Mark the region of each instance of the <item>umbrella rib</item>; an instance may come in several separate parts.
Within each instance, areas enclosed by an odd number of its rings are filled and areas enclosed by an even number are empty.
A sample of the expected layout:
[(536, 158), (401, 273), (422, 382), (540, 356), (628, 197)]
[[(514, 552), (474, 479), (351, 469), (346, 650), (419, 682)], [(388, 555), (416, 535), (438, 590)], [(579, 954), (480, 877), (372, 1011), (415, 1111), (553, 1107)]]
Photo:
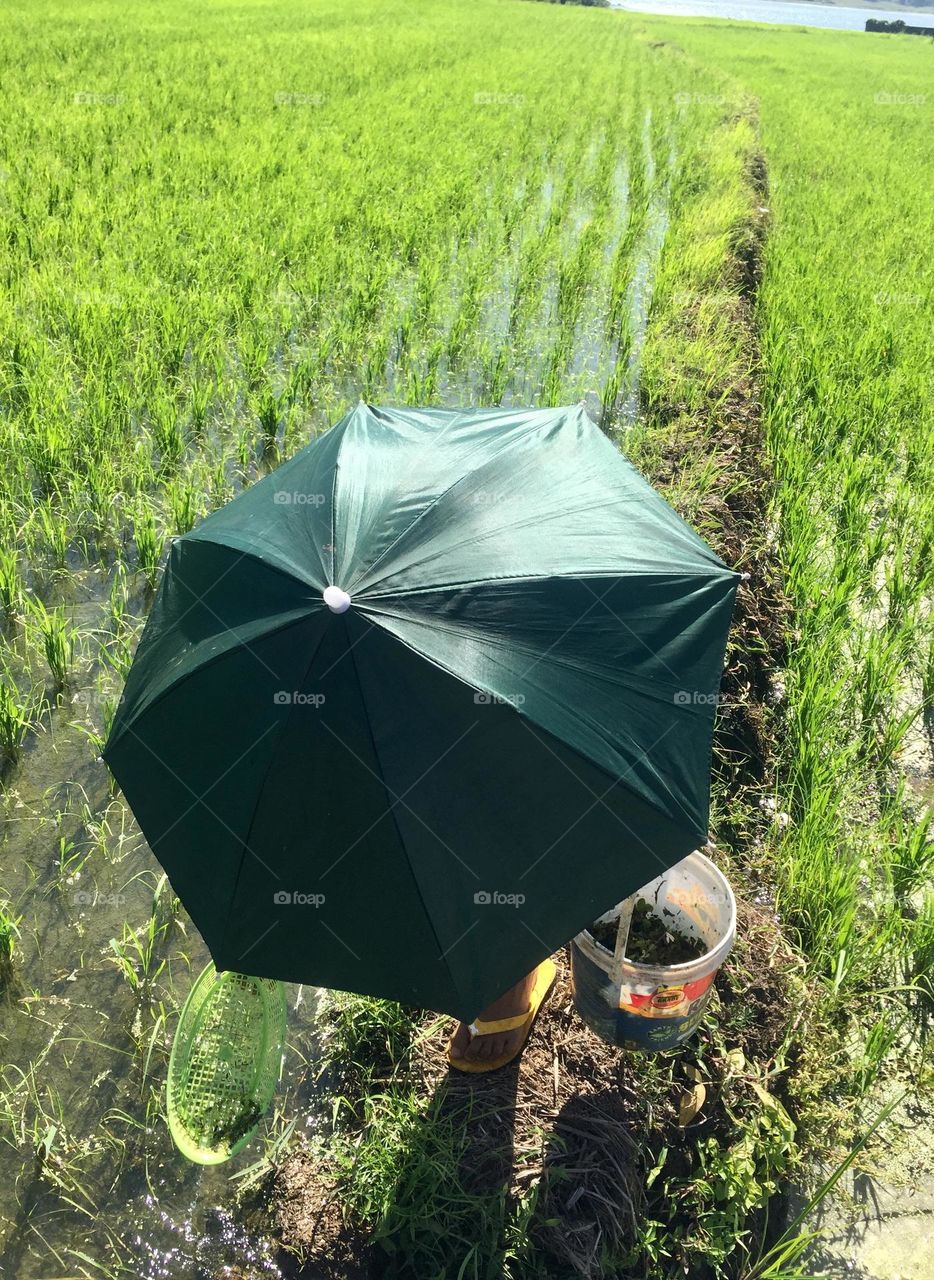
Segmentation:
[[(469, 873), (479, 880), (479, 876), (410, 806), (405, 803), (405, 798), (459, 743), (477, 725), (475, 721), (427, 769), (399, 796), (395, 794), (382, 777), (369, 768), (366, 764), (331, 727), (325, 724), (325, 728), (371, 775), (381, 785), (393, 796), (392, 809), (398, 803), (409, 812)], [(382, 814), (325, 869), (321, 876), (322, 879), (339, 865), (382, 819)]]
[(326, 585), (334, 585), (336, 536), (336, 508), (341, 455), (349, 430), (345, 427), (338, 443), (335, 459), (333, 473), (330, 510), (330, 520), (331, 534), (328, 554), (330, 571)]
[[(141, 714), (146, 714), (166, 697), (183, 686), (189, 678), (230, 657), (236, 651), (231, 648), (210, 657), (195, 667), (182, 672), (179, 678), (168, 685), (148, 703)], [(309, 610), (276, 626), (254, 638), (254, 642), (258, 640), (265, 640), (306, 621), (315, 614), (318, 610)], [(128, 721), (108, 740), (103, 753), (105, 760), (111, 747), (132, 726)], [(233, 628), (225, 628), (229, 633)], [(248, 646), (244, 646), (251, 652)]]
[[(139, 741), (139, 742), (160, 765), (169, 773), (195, 798), (194, 803), (199, 804), (206, 808), (213, 818), (236, 840), (240, 840), (241, 838), (236, 831), (232, 828), (217, 814), (213, 808), (204, 801), (203, 797), (191, 788), (180, 775), (176, 773), (174, 769), (138, 734), (135, 731), (132, 726), (128, 726), (128, 732)], [(247, 749), (250, 750), (262, 739), (263, 734)], [(215, 781), (220, 781), (220, 778)]]
[[(590, 794), (595, 796), (593, 802), (547, 849), (543, 851), (535, 861), (529, 865), (519, 878), (524, 879), (551, 851), (560, 842), (599, 804), (603, 804), (605, 796), (622, 780), (614, 778), (601, 796), (597, 796), (587, 787)], [(667, 729), (660, 735), (650, 750), (654, 750), (664, 738), (675, 726), (670, 724)], [(668, 870), (667, 866), (662, 868)]]
[(368, 589), (356, 596), (354, 601), (362, 607), (373, 601), (400, 599), (446, 591), (461, 590), (472, 587), (558, 580), (582, 581), (601, 580), (611, 577), (615, 580), (638, 576), (677, 577), (692, 579), (721, 578), (727, 573), (738, 579), (740, 575), (731, 569), (673, 569), (670, 565), (652, 568), (634, 564), (623, 569), (618, 565), (585, 572), (571, 569), (563, 572), (498, 575), (396, 589), (388, 589), (371, 593)]
[[(160, 841), (164, 840), (168, 835), (188, 814), (198, 804), (202, 804), (217, 820), (221, 821), (210, 806), (206, 802), (205, 798), (240, 762), (251, 751), (271, 732), (273, 726), (269, 726), (223, 771), (201, 794), (196, 796), (190, 805), (179, 815), (175, 818), (171, 825), (160, 833)], [(183, 781), (161, 758), (157, 756), (160, 761), (179, 781)], [(227, 828), (234, 837), (238, 838), (236, 834), (231, 828)], [(262, 860), (258, 855), (254, 853), (256, 857)], [(267, 870), (273, 871), (267, 866)]]
[[(443, 624), (434, 619), (428, 624), (425, 617), (409, 610), (395, 610), (371, 608), (367, 603), (360, 607), (373, 615), (381, 614), (388, 617), (411, 622), (415, 625), (430, 626), (431, 632), (442, 632), (462, 640), (466, 632), (469, 638), (476, 638), (471, 628), (448, 623)], [(623, 685), (628, 689), (650, 698), (655, 696), (650, 688), (646, 688), (646, 679), (633, 677), (622, 667), (606, 668), (600, 672), (603, 679)], [(523, 679), (569, 633), (566, 631), (548, 650), (538, 653), (532, 648), (510, 638), (508, 646), (509, 650), (535, 657), (535, 662), (520, 675)], [(585, 674), (591, 674), (593, 670), (562, 655), (556, 655), (551, 661), (571, 671), (579, 671)], [(476, 642), (495, 649), (506, 646), (484, 633)], [(664, 687), (671, 691), (680, 691), (683, 683), (673, 684), (666, 683)], [(659, 696), (654, 699), (668, 704), (671, 699)], [(373, 621), (379, 626), (379, 620), (374, 615)], [(615, 611), (606, 606), (615, 618)], [(588, 613), (594, 606), (588, 606)], [(656, 679), (653, 684), (661, 684)], [(693, 708), (685, 707), (688, 712)]]
[[(208, 536), (202, 533), (200, 526), (184, 536), (185, 541), (201, 543), (235, 552), (238, 560), (250, 559), (260, 564), (264, 569), (278, 574), (294, 584), (299, 583), (303, 586), (318, 590), (320, 584), (302, 573), (299, 565), (291, 566), (285, 561), (270, 555), (269, 548), (258, 549), (235, 531), (219, 530)], [(236, 562), (221, 574), (221, 578), (235, 566)]]
[[(410, 571), (414, 568), (423, 569), (433, 562), (446, 559), (466, 546), (474, 547), (494, 539), (501, 538), (504, 532), (528, 528), (546, 528), (539, 514), (535, 513), (521, 520), (484, 531), (462, 539), (432, 553), (427, 554), (403, 567), (401, 572)], [(629, 495), (623, 495), (614, 503), (605, 503), (598, 507), (585, 500), (579, 507), (563, 507), (559, 514), (562, 519), (571, 514), (589, 514), (607, 507), (621, 505), (638, 505), (638, 499)], [(409, 531), (455, 488), (475, 472), (465, 472), (424, 509), (400, 537)], [(392, 577), (391, 573), (375, 580), (381, 583)], [(488, 460), (480, 466), (487, 466)], [(378, 563), (382, 554), (374, 564)], [(387, 554), (391, 547), (383, 555)]]
[[(538, 732), (535, 734), (525, 718), (520, 717), (520, 721), (524, 726), (549, 752), (576, 780), (580, 782), (591, 795), (595, 797), (607, 812), (616, 819), (628, 834), (641, 844), (646, 851), (664, 870), (668, 869), (664, 862), (638, 834), (629, 825), (626, 821), (605, 803), (605, 797), (612, 789), (612, 785), (599, 796), (591, 789), (589, 785), (580, 778), (561, 757), (558, 753), (552, 750), (548, 743), (542, 740), (542, 735), (553, 736), (547, 731), (536, 725)], [(654, 751), (666, 734), (674, 727), (670, 725), (651, 747), (649, 751)], [(580, 755), (570, 744), (564, 744), (575, 754)], [(629, 785), (623, 779), (619, 779), (623, 786)], [(686, 817), (690, 820), (690, 815), (679, 805), (685, 813)], [(642, 756), (647, 757), (650, 752), (644, 752)], [(586, 812), (590, 812), (589, 808)]]
[[(438, 504), (444, 497), (486, 463), (482, 462), (469, 470), (462, 472), (454, 481), (432, 499), (419, 513), (363, 571), (362, 577), (363, 581), (380, 562), (384, 560), (393, 550)], [(517, 435), (500, 449), (494, 456), (498, 458), (540, 428), (541, 423), (535, 423)], [(362, 576), (358, 574), (346, 589), (353, 595)], [(462, 409), (442, 431), (447, 429), (459, 417), (464, 417), (468, 411)]]
[[(242, 839), (242, 850), (229, 902), (222, 933), (222, 941), (227, 938), (231, 915), (238, 891), (247, 852), (257, 857), (250, 847), (249, 842), (262, 797), (276, 757), (278, 744), (291, 718), (296, 704), (289, 704), (288, 711), (281, 724), (268, 761), (257, 790), (255, 801), (245, 833)], [(307, 678), (324, 638), (323, 630), (318, 636), (298, 687), (302, 687)]]
[[(646, 643), (616, 612), (609, 604), (603, 605), (624, 629), (638, 642), (639, 642), (649, 655), (659, 661), (676, 682), (678, 678), (666, 662), (658, 654), (654, 653)], [(596, 603), (603, 604), (605, 597), (613, 587), (611, 583), (599, 597), (585, 581), (581, 583), (594, 597)]]
[[(431, 662), (448, 675), (473, 690), (476, 686), (462, 675), (421, 650), (395, 631), (389, 631), (395, 640), (403, 644), (423, 660)], [(622, 780), (618, 778), (614, 778), (603, 764), (568, 743), (566, 744), (569, 750), (607, 777), (612, 778), (611, 788)], [(632, 787), (628, 787), (637, 797), (650, 806), (668, 821), (674, 821), (670, 814), (665, 813), (659, 806), (644, 796), (640, 796)], [(512, 706), (512, 711), (523, 720), (530, 721), (528, 714), (516, 706)], [(530, 720), (541, 733), (548, 733), (553, 737), (549, 730), (535, 721)], [(667, 733), (674, 725), (673, 723), (653, 745), (652, 751)], [(383, 625), (377, 617), (372, 620), (374, 625)], [(689, 820), (693, 821), (683, 806), (679, 805)], [(648, 754), (640, 750), (639, 754), (644, 757)], [(635, 745), (634, 740), (630, 738), (629, 741)]]
[[(541, 661), (592, 611), (596, 604), (602, 604), (613, 617), (650, 655), (664, 666), (680, 689), (681, 685), (676, 674), (660, 655), (654, 652), (605, 600), (605, 596), (619, 583), (625, 580), (618, 572), (600, 596), (588, 585), (587, 576), (562, 574), (551, 576), (565, 580), (579, 582), (594, 598), (594, 602), (551, 643), (548, 648), (541, 652), (523, 675), (527, 675)], [(708, 573), (688, 574), (682, 573), (666, 574), (646, 570), (643, 576), (700, 578), (720, 580), (722, 573)], [(527, 578), (495, 579), (496, 584), (511, 582), (548, 582), (550, 577), (530, 574)], [(369, 597), (364, 596), (358, 600), (360, 606), (391, 615), (392, 611), (372, 604)], [(484, 586), (484, 579), (477, 582), (443, 586), (440, 590), (452, 590), (475, 585)], [(409, 610), (405, 610), (405, 616), (417, 623), (427, 625), (421, 617)], [(604, 580), (609, 574), (594, 574), (589, 577)], [(395, 594), (399, 597), (417, 593), (404, 591)], [(442, 629), (434, 619), (431, 624), (433, 628)], [(429, 591), (439, 591), (438, 587), (423, 589)], [(385, 595), (373, 599), (386, 599)], [(449, 626), (448, 630), (457, 630)]]
[[(442, 945), (437, 933), (433, 919), (427, 907), (419, 880), (414, 868), (409, 862), (412, 873), (412, 878), (419, 896), (425, 916), (435, 940), (440, 953), (439, 961), (444, 962), (452, 987), (460, 1000), (461, 994), (458, 984), (450, 967), (446, 962), (447, 951), (442, 951)], [(381, 769), (380, 757), (376, 742), (366, 698), (362, 683), (359, 674), (359, 670), (357, 666), (355, 657), (352, 656), (351, 659), (360, 696), (367, 728), (367, 732), (369, 737), (375, 760), (379, 763)], [(401, 850), (405, 851), (406, 847), (398, 821), (394, 811), (394, 803), (388, 806), (388, 811), (395, 827)], [(380, 781), (388, 796), (393, 794), (392, 790), (388, 785), (383, 777), (380, 777)], [(433, 831), (432, 833), (436, 839), (440, 839)], [(409, 805), (405, 805), (405, 809), (409, 809)], [(467, 735), (462, 734), (461, 738)], [(445, 843), (442, 839), (440, 842)], [(435, 764), (439, 762), (435, 760)], [(431, 767), (433, 769), (434, 763)]]
[[(209, 513), (201, 523), (177, 541), (196, 541), (227, 548), (238, 552), (240, 558), (247, 557), (255, 560), (268, 569), (278, 573), (292, 581), (321, 591), (324, 585), (314, 580), (314, 576), (307, 576), (300, 565), (287, 563), (283, 560), (266, 558), (270, 549), (266, 547), (258, 550), (234, 530), (227, 530), (222, 526), (215, 531), (213, 525), (214, 518), (222, 515), (226, 508)], [(339, 439), (334, 469), (336, 474), (337, 464), (346, 433), (346, 422), (339, 422), (326, 431), (338, 433)], [(280, 475), (298, 461), (301, 455), (300, 451), (282, 464), (277, 471), (264, 478), (269, 479), (272, 474)], [(333, 514), (334, 506), (332, 493), (332, 571), (333, 567)], [(322, 573), (326, 568), (323, 558), (319, 554), (318, 558)], [(313, 444), (326, 432), (315, 433)]]

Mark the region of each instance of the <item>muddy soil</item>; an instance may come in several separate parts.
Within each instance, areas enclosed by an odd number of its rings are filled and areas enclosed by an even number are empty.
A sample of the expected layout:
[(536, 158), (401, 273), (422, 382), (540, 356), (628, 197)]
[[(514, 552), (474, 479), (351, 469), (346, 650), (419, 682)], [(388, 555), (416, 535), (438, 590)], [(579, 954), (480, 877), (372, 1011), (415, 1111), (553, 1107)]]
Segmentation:
[[(799, 963), (787, 945), (772, 914), (743, 899), (738, 900), (738, 942), (717, 978), (711, 1016), (719, 1029), (715, 1036), (706, 1027), (676, 1055), (644, 1055), (605, 1044), (582, 1023), (574, 1008), (566, 953), (555, 954), (559, 978), (518, 1062), (487, 1075), (467, 1075), (448, 1067), (446, 1047), (452, 1024), (423, 1040), (409, 1068), (418, 1090), (433, 1101), (425, 1123), (448, 1119), (463, 1129), (466, 1140), (461, 1171), (462, 1184), (479, 1197), (505, 1192), (512, 1204), (538, 1180), (540, 1198), (529, 1229), (551, 1276), (600, 1276), (599, 1250), (609, 1243), (623, 1244), (637, 1214), (671, 1215), (672, 1207), (659, 1199), (660, 1186), (646, 1181), (661, 1148), (668, 1147), (671, 1166), (688, 1163), (700, 1137), (731, 1138), (731, 1121), (719, 1098), (728, 1064), (723, 1046), (768, 1070), (785, 1037)], [(339, 1212), (339, 1175), (306, 1150), (289, 1155), (268, 1187), (274, 1228), (284, 1247), (304, 1257), (304, 1268), (292, 1261), (293, 1275), (329, 1279), (380, 1276), (384, 1255), (369, 1248), (367, 1231)], [(682, 1097), (697, 1073), (704, 1079), (708, 1099), (691, 1123), (683, 1124)]]

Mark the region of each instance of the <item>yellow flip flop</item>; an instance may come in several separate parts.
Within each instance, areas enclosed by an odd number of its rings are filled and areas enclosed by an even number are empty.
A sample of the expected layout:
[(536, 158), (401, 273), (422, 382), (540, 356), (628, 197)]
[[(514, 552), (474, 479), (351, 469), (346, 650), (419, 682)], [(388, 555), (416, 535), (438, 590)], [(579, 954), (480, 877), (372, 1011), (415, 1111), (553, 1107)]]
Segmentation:
[(501, 1033), (525, 1027), (525, 1033), (514, 1050), (493, 1059), (472, 1061), (464, 1058), (451, 1057), (452, 1036), (448, 1049), (449, 1064), (458, 1070), (471, 1073), (485, 1073), (500, 1068), (516, 1058), (524, 1048), (539, 1010), (553, 988), (557, 971), (552, 959), (547, 959), (538, 966), (534, 983), (530, 995), (530, 1006), (528, 1012), (508, 1018), (489, 1021), (476, 1020), (469, 1025), (473, 1036)]

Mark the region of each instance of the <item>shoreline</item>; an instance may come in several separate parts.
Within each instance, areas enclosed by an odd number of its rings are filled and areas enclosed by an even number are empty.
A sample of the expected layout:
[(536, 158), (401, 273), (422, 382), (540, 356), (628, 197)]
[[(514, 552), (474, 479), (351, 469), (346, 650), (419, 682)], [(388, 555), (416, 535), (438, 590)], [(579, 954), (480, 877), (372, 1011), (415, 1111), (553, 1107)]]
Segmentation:
[[(790, 4), (801, 4), (813, 9), (854, 10), (865, 10), (868, 16), (875, 14), (895, 14), (906, 18), (925, 17), (931, 18), (932, 34), (934, 36), (934, 6), (901, 5), (897, 0), (887, 0), (883, 5), (873, 0), (736, 0), (737, 3), (744, 2), (780, 7)], [(669, 3), (675, 4), (691, 0), (652, 0), (663, 7), (652, 11), (656, 16), (669, 17), (690, 16), (720, 17), (728, 21), (732, 14), (683, 15), (667, 7)], [(630, 12), (651, 12), (641, 9), (629, 9), (628, 0), (610, 0), (610, 7)], [(724, 0), (724, 4), (731, 7), (731, 0)], [(713, 0), (699, 0), (699, 3), (709, 3)]]

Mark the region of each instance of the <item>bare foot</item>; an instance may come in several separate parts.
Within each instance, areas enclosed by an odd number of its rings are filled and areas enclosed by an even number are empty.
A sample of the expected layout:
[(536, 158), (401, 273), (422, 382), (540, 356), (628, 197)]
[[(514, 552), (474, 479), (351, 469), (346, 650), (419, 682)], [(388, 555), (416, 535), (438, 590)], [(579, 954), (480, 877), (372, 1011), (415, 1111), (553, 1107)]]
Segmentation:
[[(525, 1030), (521, 1027), (509, 1031), (471, 1037), (467, 1024), (460, 1022), (453, 1038), (451, 1056), (455, 1059), (461, 1058), (471, 1061), (494, 1059), (515, 1050), (521, 1042)], [(536, 975), (535, 969), (479, 1014), (479, 1020), (492, 1021), (513, 1017), (528, 1012), (531, 1006), (530, 998)]]

